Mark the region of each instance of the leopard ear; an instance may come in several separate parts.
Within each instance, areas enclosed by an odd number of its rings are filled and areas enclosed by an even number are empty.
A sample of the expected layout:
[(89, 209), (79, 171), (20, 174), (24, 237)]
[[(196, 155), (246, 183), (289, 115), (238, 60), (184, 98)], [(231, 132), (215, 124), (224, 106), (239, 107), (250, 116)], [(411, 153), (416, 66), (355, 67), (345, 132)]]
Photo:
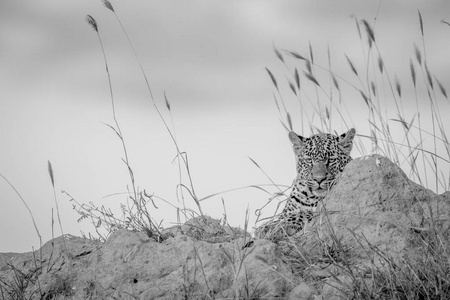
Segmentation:
[(291, 141), (293, 145), (294, 153), (298, 156), (300, 156), (302, 153), (304, 146), (304, 138), (296, 134), (296, 133), (292, 131), (290, 132), (289, 133), (289, 138)]
[(343, 150), (346, 154), (350, 154), (351, 151), (353, 146), (353, 140), (355, 136), (356, 132), (357, 131), (353, 128), (352, 127), (349, 131), (343, 134), (338, 137), (338, 144), (342, 151)]
[(304, 142), (304, 138), (301, 136), (297, 135), (294, 131), (290, 131), (289, 134), (289, 138), (294, 145), (298, 145), (296, 144), (303, 146)]

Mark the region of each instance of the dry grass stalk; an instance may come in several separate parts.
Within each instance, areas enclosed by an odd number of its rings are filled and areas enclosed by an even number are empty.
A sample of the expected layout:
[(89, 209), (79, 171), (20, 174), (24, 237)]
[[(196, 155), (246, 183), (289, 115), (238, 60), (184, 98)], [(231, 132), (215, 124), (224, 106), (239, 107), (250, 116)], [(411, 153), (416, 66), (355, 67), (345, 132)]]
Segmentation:
[(276, 79), (272, 72), (266, 67), (267, 68), (265, 68), (269, 76), (272, 81), (273, 84), (278, 91), (278, 84)]
[(297, 86), (298, 87), (296, 88), (300, 90), (300, 79), (299, 75), (298, 70), (296, 67), (294, 73), (295, 82)]
[(357, 76), (358, 76), (358, 73), (354, 65), (348, 56), (345, 53), (345, 56), (350, 67), (353, 73)]
[(59, 208), (55, 190), (54, 178), (53, 169), (51, 164), (49, 160), (48, 163), (48, 170), (52, 185), (54, 197), (57, 213), (58, 220), (62, 236), (64, 234), (60, 217)]
[(273, 48), (276, 55), (278, 59), (284, 63), (284, 59), (282, 55), (279, 50), (278, 50), (274, 44), (273, 43)]
[(412, 59), (410, 59), (410, 67), (411, 75), (414, 87), (416, 87), (416, 73), (414, 65), (412, 61)]
[(375, 35), (373, 30), (369, 23), (364, 19), (363, 18), (362, 22), (368, 35), (369, 36), (371, 41), (375, 42)]
[(320, 87), (320, 85), (316, 78), (311, 74), (309, 73), (304, 72), (305, 77), (309, 80), (315, 84)]

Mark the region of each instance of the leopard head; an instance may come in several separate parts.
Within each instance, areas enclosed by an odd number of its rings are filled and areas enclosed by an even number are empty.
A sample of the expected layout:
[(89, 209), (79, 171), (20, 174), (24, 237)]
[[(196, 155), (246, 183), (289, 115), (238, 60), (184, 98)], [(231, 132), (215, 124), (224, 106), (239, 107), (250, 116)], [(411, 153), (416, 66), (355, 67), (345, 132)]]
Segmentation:
[(315, 194), (319, 195), (326, 192), (334, 183), (337, 175), (342, 172), (345, 166), (351, 159), (350, 155), (353, 145), (353, 140), (356, 132), (354, 128), (339, 136), (331, 134), (320, 133), (307, 138), (301, 136), (292, 131), (289, 133), (289, 137), (292, 142), (297, 164), (297, 179), (302, 184), (308, 187)]

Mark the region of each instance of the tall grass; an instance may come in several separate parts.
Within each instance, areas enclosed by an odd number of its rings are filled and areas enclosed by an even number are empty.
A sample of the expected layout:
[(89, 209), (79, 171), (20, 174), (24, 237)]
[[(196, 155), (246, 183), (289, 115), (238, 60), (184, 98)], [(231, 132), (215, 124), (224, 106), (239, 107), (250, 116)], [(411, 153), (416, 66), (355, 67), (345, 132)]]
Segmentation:
[(42, 247), (43, 243), (42, 242), (42, 237), (40, 233), (36, 223), (32, 212), (24, 198), (23, 198), (19, 192), (15, 187), (4, 175), (0, 173), (0, 177), (2, 177), (14, 191), (17, 195), (26, 208), (29, 213), (31, 219), (40, 243), (40, 247)]
[[(331, 68), (330, 50), (327, 51), (328, 60), (327, 65), (323, 65), (314, 60), (313, 48), (309, 44), (307, 56), (295, 51), (275, 49), (276, 55), (288, 71), (284, 74), (292, 97), (284, 95), (280, 92), (280, 84), (273, 71), (266, 68), (276, 92), (274, 96), (284, 127), (290, 130), (293, 122), (300, 118), (298, 133), (306, 135), (319, 131), (338, 132), (356, 126), (360, 139), (356, 139), (356, 148), (361, 154), (378, 153), (386, 156), (399, 165), (412, 179), (436, 192), (447, 191), (450, 187), (449, 169), (450, 163), (450, 146), (446, 130), (448, 122), (440, 115), (449, 109), (448, 95), (445, 88), (436, 76), (432, 74), (426, 53), (425, 32), (421, 13), (418, 11), (418, 28), (421, 34), (421, 47), (414, 46), (415, 57), (409, 58), (410, 84), (403, 86), (397, 76), (385, 63), (382, 50), (378, 44), (374, 27), (366, 20), (360, 20), (355, 17), (358, 34), (365, 62), (361, 67), (348, 55), (344, 54), (350, 74), (348, 77), (339, 74)], [(300, 107), (300, 116), (296, 119), (297, 111), (287, 111), (286, 98), (297, 100)], [(349, 110), (348, 105), (353, 105), (358, 96), (367, 108), (364, 113)], [(367, 120), (364, 124), (355, 124), (354, 118), (360, 120), (365, 112)], [(408, 112), (415, 106), (416, 111), (412, 113)], [(409, 95), (413, 95), (414, 100), (409, 99)], [(411, 86), (412, 91), (405, 92)]]
[[(295, 51), (275, 49), (275, 54), (288, 72), (282, 76), (287, 79), (287, 96), (281, 92), (280, 83), (276, 74), (267, 68), (267, 72), (276, 92), (274, 98), (284, 126), (289, 131), (295, 123), (297, 112), (287, 110), (289, 99), (295, 99), (300, 107), (300, 125), (295, 129), (304, 136), (321, 131), (338, 132), (353, 126), (357, 129), (359, 139), (355, 139), (356, 148), (361, 154), (378, 153), (386, 156), (403, 169), (409, 178), (437, 193), (450, 190), (450, 146), (446, 130), (449, 126), (446, 114), (449, 110), (449, 102), (446, 88), (432, 72), (431, 64), (427, 58), (426, 37), (422, 15), (419, 10), (417, 26), (421, 37), (420, 46), (412, 46), (414, 56), (406, 59), (409, 64), (409, 78), (400, 80), (385, 62), (385, 56), (376, 36), (375, 24), (354, 17), (364, 59), (362, 66), (345, 53), (343, 59), (348, 67), (349, 76), (340, 75), (331, 68), (330, 50), (327, 51), (328, 64), (320, 64), (315, 57), (312, 46), (308, 44), (307, 55)], [(282, 244), (290, 250), (284, 252), (286, 259), (302, 277), (309, 275), (304, 272), (316, 264), (325, 263), (335, 266), (336, 274), (332, 274), (337, 288), (346, 299), (449, 299), (450, 291), (450, 237), (431, 216), (431, 230), (421, 233), (415, 255), (405, 256), (402, 261), (396, 261), (389, 254), (363, 238), (354, 234), (355, 240), (362, 245), (367, 245), (368, 257), (378, 256), (382, 264), (370, 264), (365, 268), (354, 266), (347, 254), (349, 245), (344, 245), (330, 226), (331, 244), (324, 243), (318, 234), (316, 238), (318, 253), (308, 252), (302, 245), (310, 239), (299, 240), (289, 239)], [(356, 114), (361, 121), (361, 112), (353, 112), (346, 106), (356, 102), (347, 100), (349, 95), (357, 96), (365, 105), (366, 124), (355, 124)]]
[[(139, 57), (127, 32), (120, 19), (109, 0), (102, 0), (104, 6), (112, 12), (115, 16), (126, 37), (132, 51), (140, 68), (140, 70), (145, 81), (149, 95), (154, 107), (158, 114), (173, 142), (177, 152), (178, 163), (181, 161), (184, 165), (186, 173), (187, 171), (188, 185), (186, 185), (182, 182), (181, 173), (180, 169), (180, 181), (179, 186), (181, 195), (183, 202), (183, 206), (185, 207), (183, 190), (187, 191), (190, 195), (194, 201), (201, 215), (203, 214), (199, 199), (196, 194), (190, 170), (188, 162), (187, 154), (181, 151), (178, 145), (174, 128), (171, 130), (168, 125), (159, 108), (155, 101), (149, 81), (145, 71), (140, 61)], [(171, 112), (171, 108), (168, 99), (164, 93), (165, 103), (167, 108), (172, 118)]]
[[(89, 218), (94, 225), (99, 239), (105, 240), (109, 234), (119, 228), (128, 228), (147, 232), (148, 235), (159, 241), (163, 240), (161, 232), (161, 224), (156, 222), (155, 218), (152, 217), (150, 203), (156, 210), (155, 200), (161, 200), (173, 206), (169, 202), (154, 195), (150, 195), (145, 191), (140, 191), (136, 184), (133, 170), (131, 166), (126, 143), (117, 116), (115, 105), (115, 100), (108, 61), (97, 22), (92, 16), (87, 15), (86, 21), (96, 33), (100, 44), (108, 80), (108, 82), (114, 125), (105, 124), (115, 132), (121, 143), (124, 156), (122, 159), (127, 169), (129, 175), (131, 186), (131, 191), (128, 198), (127, 205), (121, 204), (122, 216), (117, 218), (110, 209), (103, 206), (99, 207), (92, 202), (83, 204), (74, 199), (69, 193), (64, 192), (73, 204), (73, 208), (80, 214), (79, 221)], [(185, 217), (204, 214), (200, 202), (201, 200), (197, 195), (194, 185), (188, 160), (187, 153), (182, 151), (179, 146), (176, 137), (170, 102), (165, 92), (164, 97), (165, 105), (170, 116), (172, 129), (169, 126), (156, 102), (146, 73), (131, 40), (124, 26), (110, 1), (106, 0), (102, 0), (103, 5), (113, 13), (127, 39), (129, 46), (135, 57), (146, 85), (149, 94), (149, 98), (158, 114), (175, 146), (179, 173), (179, 182), (177, 188), (177, 197), (181, 197), (182, 208), (177, 208), (177, 211), (182, 213)], [(188, 208), (185, 202), (185, 192), (191, 197), (197, 206), (198, 213)], [(106, 234), (99, 231), (102, 228), (106, 229)], [(187, 182), (186, 184), (183, 174), (186, 174)]]
[[(80, 205), (76, 200), (71, 197), (71, 201), (75, 203), (74, 207), (81, 216), (81, 219), (89, 217), (93, 222), (96, 221), (95, 226), (97, 228), (101, 226), (104, 221), (108, 234), (118, 228), (129, 228), (136, 229), (147, 232), (150, 237), (154, 237), (159, 241), (161, 237), (160, 229), (151, 216), (146, 204), (153, 199), (146, 194), (139, 191), (135, 183), (135, 179), (129, 158), (125, 140), (119, 123), (117, 118), (115, 106), (113, 88), (106, 54), (96, 20), (92, 16), (88, 15), (86, 21), (96, 33), (100, 44), (104, 60), (108, 81), (112, 111), (112, 117), (116, 126), (105, 124), (113, 130), (121, 141), (124, 157), (122, 160), (125, 164), (129, 175), (132, 189), (130, 199), (132, 203), (127, 202), (127, 207), (122, 206), (123, 217), (122, 220), (115, 218), (110, 210), (103, 208), (99, 208), (92, 203), (88, 205), (84, 204)], [(106, 237), (99, 234), (99, 238), (106, 239)], [(148, 201), (145, 200), (147, 196)]]

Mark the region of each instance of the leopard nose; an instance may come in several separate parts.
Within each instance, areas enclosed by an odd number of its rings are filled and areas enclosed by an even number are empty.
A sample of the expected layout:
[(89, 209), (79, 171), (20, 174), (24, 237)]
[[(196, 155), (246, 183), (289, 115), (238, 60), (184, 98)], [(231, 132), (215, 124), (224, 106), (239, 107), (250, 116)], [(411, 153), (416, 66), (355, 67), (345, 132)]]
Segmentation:
[(314, 177), (315, 180), (319, 185), (326, 180), (326, 177)]
[(327, 169), (325, 164), (323, 163), (317, 163), (313, 165), (312, 172), (311, 172), (313, 177), (317, 182), (321, 182), (322, 181), (326, 178), (327, 174)]

